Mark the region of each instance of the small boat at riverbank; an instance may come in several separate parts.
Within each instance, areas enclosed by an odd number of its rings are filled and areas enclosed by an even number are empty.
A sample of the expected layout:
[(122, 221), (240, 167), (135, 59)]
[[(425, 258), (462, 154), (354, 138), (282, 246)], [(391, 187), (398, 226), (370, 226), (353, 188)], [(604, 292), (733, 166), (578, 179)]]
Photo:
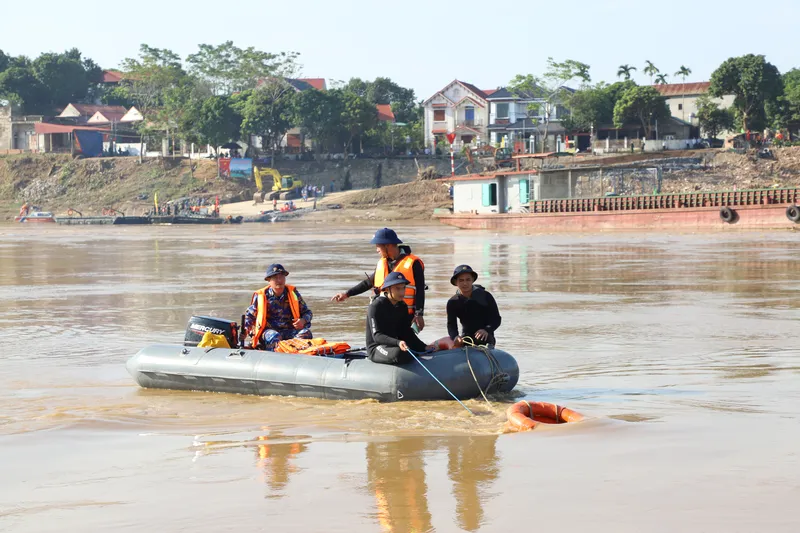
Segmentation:
[(54, 216), (51, 212), (35, 211), (25, 215), (20, 215), (15, 217), (14, 221), (22, 223), (54, 223), (56, 220)]
[(196, 215), (154, 215), (149, 217), (152, 224), (199, 224), (204, 225), (227, 224), (242, 224), (243, 216), (231, 217), (224, 217)]

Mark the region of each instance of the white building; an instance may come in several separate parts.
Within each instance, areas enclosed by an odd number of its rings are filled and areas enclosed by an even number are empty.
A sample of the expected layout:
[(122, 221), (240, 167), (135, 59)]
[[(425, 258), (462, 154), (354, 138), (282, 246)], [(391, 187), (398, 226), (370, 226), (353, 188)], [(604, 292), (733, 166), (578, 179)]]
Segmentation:
[[(710, 86), (710, 82), (697, 82), (695, 83), (688, 83), (656, 85), (652, 86), (664, 97), (673, 117), (682, 121), (695, 127), (699, 127), (699, 123), (697, 119), (697, 100), (708, 93)], [(722, 97), (711, 100), (718, 104), (722, 110), (733, 106), (735, 97), (732, 95), (726, 95)], [(725, 137), (726, 132), (722, 132), (721, 137)], [(702, 131), (702, 137), (707, 136)]]
[(424, 112), (424, 127), (425, 145), (432, 150), (437, 142), (443, 141), (448, 133), (455, 133), (456, 137), (453, 145), (459, 150), (465, 145), (475, 146), (488, 142), (489, 106), (487, 99), (487, 92), (479, 89), (473, 85), (459, 80), (455, 80), (423, 102)]
[(472, 175), (444, 178), (443, 181), (451, 182), (453, 187), (453, 213), (470, 213), (477, 214), (526, 212), (531, 201), (558, 199), (574, 197), (580, 173), (569, 170), (535, 171), (508, 171), (482, 175)]
[(476, 214), (518, 212), (532, 199), (530, 195), (532, 174), (528, 172), (520, 173), (497, 174), (483, 176), (477, 175), (449, 178), (445, 181), (452, 182), (453, 190), (453, 213), (472, 213)]
[[(502, 87), (487, 97), (490, 106), (489, 117), (489, 125), (490, 143), (495, 146), (499, 146), (505, 137), (509, 142), (513, 137), (520, 141), (528, 141), (527, 135), (519, 135), (523, 131), (530, 131), (544, 124), (547, 119), (551, 123), (558, 123), (568, 115), (568, 110), (557, 103), (549, 102), (545, 99), (528, 93), (514, 93)], [(552, 131), (548, 130), (548, 137), (554, 137), (562, 132), (553, 133), (560, 128), (556, 128)], [(555, 142), (550, 142), (550, 148), (554, 149)], [(570, 88), (563, 87), (565, 91), (574, 92)], [(549, 119), (545, 114), (549, 106)]]

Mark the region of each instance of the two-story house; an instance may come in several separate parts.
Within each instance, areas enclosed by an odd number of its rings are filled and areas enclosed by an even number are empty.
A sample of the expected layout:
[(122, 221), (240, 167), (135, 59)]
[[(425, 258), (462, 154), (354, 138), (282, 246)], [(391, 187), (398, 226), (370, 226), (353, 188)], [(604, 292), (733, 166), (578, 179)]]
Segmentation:
[[(488, 96), (489, 108), (489, 127), (490, 143), (495, 146), (507, 143), (518, 148), (518, 151), (535, 151), (528, 145), (532, 135), (537, 146), (541, 147), (541, 138), (536, 138), (544, 135), (546, 130), (548, 138), (548, 149), (555, 149), (560, 136), (565, 139), (566, 133), (560, 122), (568, 114), (568, 110), (562, 106), (538, 95), (525, 92), (513, 92), (504, 86)], [(564, 86), (564, 91), (573, 91)], [(544, 124), (548, 123), (547, 129)]]
[[(685, 83), (656, 85), (652, 86), (664, 97), (673, 118), (682, 122), (692, 130), (685, 138), (698, 136), (699, 122), (697, 118), (698, 107), (697, 102), (701, 96), (707, 95), (710, 87), (710, 82), (698, 82), (694, 83)], [(713, 98), (712, 101), (718, 104), (721, 109), (726, 109), (732, 107), (736, 98), (732, 95), (726, 95), (720, 98)], [(723, 132), (723, 137), (730, 132)]]
[(424, 112), (424, 125), (425, 145), (433, 151), (437, 143), (445, 139), (447, 134), (455, 132), (456, 138), (453, 145), (459, 150), (465, 145), (475, 146), (488, 141), (489, 105), (487, 92), (479, 89), (470, 83), (455, 80), (423, 102)]

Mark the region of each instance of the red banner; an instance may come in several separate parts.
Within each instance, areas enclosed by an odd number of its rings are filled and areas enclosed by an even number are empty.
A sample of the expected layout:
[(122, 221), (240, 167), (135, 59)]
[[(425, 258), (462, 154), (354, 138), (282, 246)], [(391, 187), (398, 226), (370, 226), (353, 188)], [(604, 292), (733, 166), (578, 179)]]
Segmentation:
[(219, 158), (218, 161), (219, 168), (219, 172), (220, 176), (226, 178), (230, 178), (230, 159), (226, 158)]

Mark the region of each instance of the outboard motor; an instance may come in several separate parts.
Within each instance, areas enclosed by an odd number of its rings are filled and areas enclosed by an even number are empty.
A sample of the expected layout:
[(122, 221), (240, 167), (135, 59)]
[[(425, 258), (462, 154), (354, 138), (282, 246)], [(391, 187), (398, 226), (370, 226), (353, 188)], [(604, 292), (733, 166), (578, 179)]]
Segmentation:
[(207, 331), (217, 335), (224, 335), (232, 349), (238, 347), (239, 327), (236, 323), (229, 320), (205, 316), (192, 316), (189, 320), (185, 334), (184, 342), (184, 346), (189, 347), (196, 347), (200, 342)]

